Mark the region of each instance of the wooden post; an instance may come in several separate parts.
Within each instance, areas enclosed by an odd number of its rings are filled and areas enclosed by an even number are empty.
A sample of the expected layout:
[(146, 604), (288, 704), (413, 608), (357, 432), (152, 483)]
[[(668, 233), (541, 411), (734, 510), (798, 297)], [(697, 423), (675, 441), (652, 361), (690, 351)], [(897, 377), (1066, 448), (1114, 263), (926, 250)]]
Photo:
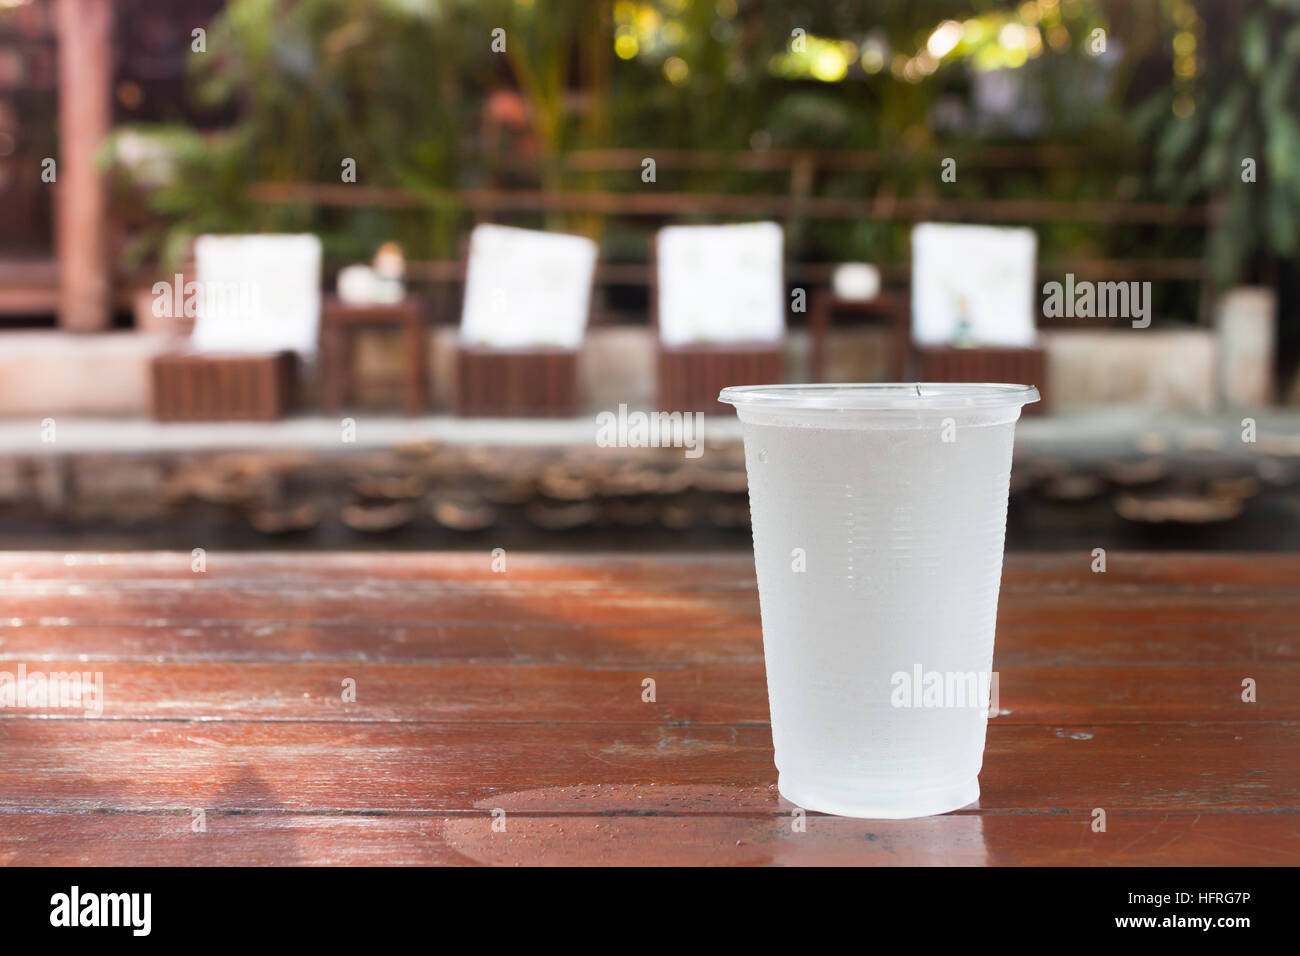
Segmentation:
[(110, 325), (110, 283), (106, 241), (106, 196), (104, 184), (96, 168), (96, 153), (108, 134), (111, 118), (113, 0), (59, 0), (57, 19), (58, 51), (58, 100), (60, 148), (56, 170), (56, 243), (59, 267), (59, 327), (70, 331), (102, 331)]

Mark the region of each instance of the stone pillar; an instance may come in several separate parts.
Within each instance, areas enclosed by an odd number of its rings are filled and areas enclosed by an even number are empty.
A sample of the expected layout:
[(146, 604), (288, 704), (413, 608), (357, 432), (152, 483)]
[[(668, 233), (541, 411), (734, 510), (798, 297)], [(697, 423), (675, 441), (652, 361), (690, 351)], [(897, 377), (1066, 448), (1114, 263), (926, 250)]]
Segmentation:
[(1226, 407), (1258, 407), (1274, 402), (1274, 362), (1275, 356), (1276, 296), (1272, 289), (1261, 287), (1237, 287), (1224, 293), (1217, 304), (1216, 329), (1220, 358), (1219, 378), (1221, 394)]

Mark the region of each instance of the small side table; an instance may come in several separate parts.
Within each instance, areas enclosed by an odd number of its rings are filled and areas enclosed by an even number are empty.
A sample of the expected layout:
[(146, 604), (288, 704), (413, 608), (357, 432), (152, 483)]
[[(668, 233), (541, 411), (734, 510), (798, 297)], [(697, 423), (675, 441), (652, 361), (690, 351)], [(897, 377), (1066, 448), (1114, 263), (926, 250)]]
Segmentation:
[(321, 369), (321, 406), (327, 410), (339, 410), (354, 399), (352, 332), (362, 326), (399, 326), (403, 332), (405, 361), (403, 407), (408, 416), (422, 415), (427, 407), (426, 370), (426, 332), (423, 309), (418, 299), (408, 296), (398, 303), (361, 305), (345, 303), (333, 296), (325, 296), (322, 301), (319, 342)]
[(811, 369), (813, 382), (825, 382), (827, 338), (834, 314), (838, 312), (849, 312), (868, 319), (882, 322), (891, 334), (890, 361), (893, 381), (904, 381), (909, 341), (909, 297), (904, 293), (884, 292), (869, 300), (850, 300), (837, 297), (831, 289), (821, 289), (814, 294), (808, 320), (812, 343)]

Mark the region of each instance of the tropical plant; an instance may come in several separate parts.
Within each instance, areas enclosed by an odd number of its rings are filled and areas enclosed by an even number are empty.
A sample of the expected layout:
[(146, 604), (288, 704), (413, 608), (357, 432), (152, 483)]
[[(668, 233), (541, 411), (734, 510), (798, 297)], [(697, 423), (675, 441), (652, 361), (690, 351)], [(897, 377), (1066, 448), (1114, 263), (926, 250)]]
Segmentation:
[(1221, 284), (1259, 279), (1269, 260), (1300, 255), (1300, 51), (1300, 0), (1238, 0), (1198, 6), (1189, 17), (1184, 3), (1170, 26), (1173, 73), (1168, 85), (1152, 96), (1135, 115), (1135, 127), (1155, 145), (1156, 187), (1177, 201), (1209, 200), (1219, 204), (1207, 247), (1213, 277)]

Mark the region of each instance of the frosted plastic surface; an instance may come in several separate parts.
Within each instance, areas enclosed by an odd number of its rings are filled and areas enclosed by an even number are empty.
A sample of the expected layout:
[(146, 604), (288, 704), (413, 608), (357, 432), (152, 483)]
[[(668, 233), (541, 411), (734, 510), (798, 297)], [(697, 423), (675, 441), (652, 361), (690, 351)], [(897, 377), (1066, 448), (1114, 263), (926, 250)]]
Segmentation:
[(870, 427), (819, 427), (816, 412), (797, 423), (779, 423), (741, 407), (775, 753), (781, 794), (805, 809), (862, 817), (908, 817), (951, 811), (976, 800), (986, 729), (985, 698), (960, 707), (955, 697), (938, 707), (896, 707), (894, 675), (901, 673), (990, 674), (1003, 551), (1014, 425), (1019, 409), (922, 414), (874, 413)]

